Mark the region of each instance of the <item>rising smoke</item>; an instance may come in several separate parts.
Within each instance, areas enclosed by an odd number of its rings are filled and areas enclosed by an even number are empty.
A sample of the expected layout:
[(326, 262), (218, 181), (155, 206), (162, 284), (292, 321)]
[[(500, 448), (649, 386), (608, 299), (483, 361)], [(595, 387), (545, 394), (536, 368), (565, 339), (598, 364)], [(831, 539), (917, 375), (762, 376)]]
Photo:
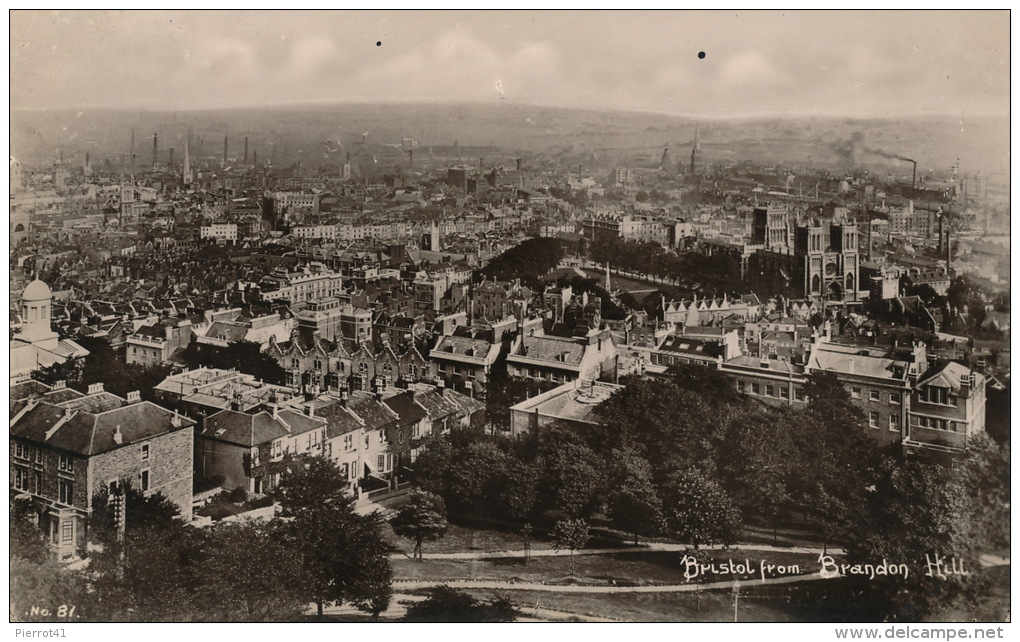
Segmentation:
[(886, 159), (903, 161), (912, 163), (916, 161), (904, 156), (883, 151), (878, 149), (867, 147), (864, 143), (865, 138), (863, 132), (854, 132), (849, 139), (835, 142), (830, 146), (832, 151), (837, 155), (839, 167), (851, 167), (857, 163), (858, 156), (868, 155)]

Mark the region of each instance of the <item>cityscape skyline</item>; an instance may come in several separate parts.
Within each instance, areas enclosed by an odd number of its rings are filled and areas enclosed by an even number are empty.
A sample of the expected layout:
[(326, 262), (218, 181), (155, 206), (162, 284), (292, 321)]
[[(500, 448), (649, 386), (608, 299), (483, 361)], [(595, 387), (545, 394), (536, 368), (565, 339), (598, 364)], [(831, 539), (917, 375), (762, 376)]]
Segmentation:
[(1009, 113), (1009, 25), (1007, 12), (557, 11), (339, 11), (317, 12), (241, 11), (15, 12), (11, 16), (11, 109), (107, 108), (196, 109), (325, 103), (417, 102), (514, 104), (646, 112), (699, 117), (750, 117), (786, 114), (896, 116), (923, 113), (968, 116)]

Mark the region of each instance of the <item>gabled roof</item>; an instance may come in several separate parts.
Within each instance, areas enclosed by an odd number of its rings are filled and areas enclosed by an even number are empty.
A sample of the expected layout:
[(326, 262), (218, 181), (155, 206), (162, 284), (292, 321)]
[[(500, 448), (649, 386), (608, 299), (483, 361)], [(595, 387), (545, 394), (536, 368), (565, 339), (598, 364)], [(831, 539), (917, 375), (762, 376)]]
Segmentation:
[(376, 430), (399, 421), (399, 415), (380, 402), (372, 394), (361, 391), (356, 391), (348, 398), (348, 407), (357, 417), (363, 421), (366, 430)]
[(414, 424), (428, 417), (428, 413), (409, 396), (406, 392), (383, 399), (383, 403), (387, 406), (399, 416), (400, 423), (405, 424)]
[(254, 414), (249, 414), (226, 409), (206, 417), (203, 429), (195, 435), (198, 437), (211, 438), (245, 447), (252, 447), (267, 443), (289, 434), (289, 430), (269, 413), (264, 411)]
[[(936, 368), (929, 371), (919, 382), (919, 386), (929, 386), (949, 389), (955, 391), (960, 389), (965, 378), (973, 372), (970, 369), (956, 362), (950, 362), (940, 368)], [(983, 376), (978, 373), (974, 373), (976, 377)]]

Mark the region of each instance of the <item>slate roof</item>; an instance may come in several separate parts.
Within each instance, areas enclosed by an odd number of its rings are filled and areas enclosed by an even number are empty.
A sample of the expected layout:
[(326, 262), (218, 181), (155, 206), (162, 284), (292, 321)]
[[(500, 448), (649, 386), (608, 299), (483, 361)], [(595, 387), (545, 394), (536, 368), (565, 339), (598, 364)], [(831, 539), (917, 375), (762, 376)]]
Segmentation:
[(326, 419), (327, 435), (327, 439), (332, 439), (344, 434), (360, 429), (363, 426), (361, 420), (356, 416), (340, 402), (336, 401), (315, 408), (316, 416)]
[(402, 424), (414, 424), (424, 419), (429, 416), (424, 409), (420, 406), (406, 393), (403, 393), (383, 399), (383, 403), (398, 415)]
[(195, 436), (211, 438), (249, 448), (270, 442), (289, 433), (285, 426), (273, 418), (271, 414), (265, 411), (254, 414), (249, 414), (226, 409), (206, 417), (203, 429)]
[[(10, 429), (11, 435), (51, 447), (87, 456), (97, 455), (191, 426), (196, 422), (180, 416), (180, 426), (173, 426), (174, 413), (150, 402), (140, 402), (96, 413), (77, 411), (47, 403), (40, 403), (15, 418)], [(113, 437), (119, 431), (122, 437), (119, 444)]]
[(399, 418), (397, 414), (378, 401), (369, 392), (355, 391), (348, 400), (348, 407), (363, 421), (366, 430), (376, 430), (397, 422)]
[(919, 386), (931, 386), (950, 389), (955, 391), (961, 389), (964, 378), (972, 372), (967, 367), (955, 362), (949, 362), (943, 367), (930, 370), (919, 382)]
[(576, 366), (580, 364), (584, 353), (584, 347), (573, 340), (554, 337), (524, 336), (522, 349), (517, 356), (524, 356), (530, 359), (559, 363), (563, 363)]

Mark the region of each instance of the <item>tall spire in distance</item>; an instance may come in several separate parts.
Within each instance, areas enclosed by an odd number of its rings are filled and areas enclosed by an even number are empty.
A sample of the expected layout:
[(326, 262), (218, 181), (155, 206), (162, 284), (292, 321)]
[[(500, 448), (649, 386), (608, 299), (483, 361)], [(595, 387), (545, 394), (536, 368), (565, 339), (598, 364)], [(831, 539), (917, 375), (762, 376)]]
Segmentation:
[(696, 123), (691, 155), (689, 173), (693, 175), (698, 173), (702, 168), (700, 139), (698, 126)]
[(184, 158), (183, 165), (183, 172), (182, 176), (184, 184), (189, 184), (192, 182), (190, 158), (190, 149), (189, 151), (190, 144), (191, 132), (189, 128), (188, 137), (185, 142)]

